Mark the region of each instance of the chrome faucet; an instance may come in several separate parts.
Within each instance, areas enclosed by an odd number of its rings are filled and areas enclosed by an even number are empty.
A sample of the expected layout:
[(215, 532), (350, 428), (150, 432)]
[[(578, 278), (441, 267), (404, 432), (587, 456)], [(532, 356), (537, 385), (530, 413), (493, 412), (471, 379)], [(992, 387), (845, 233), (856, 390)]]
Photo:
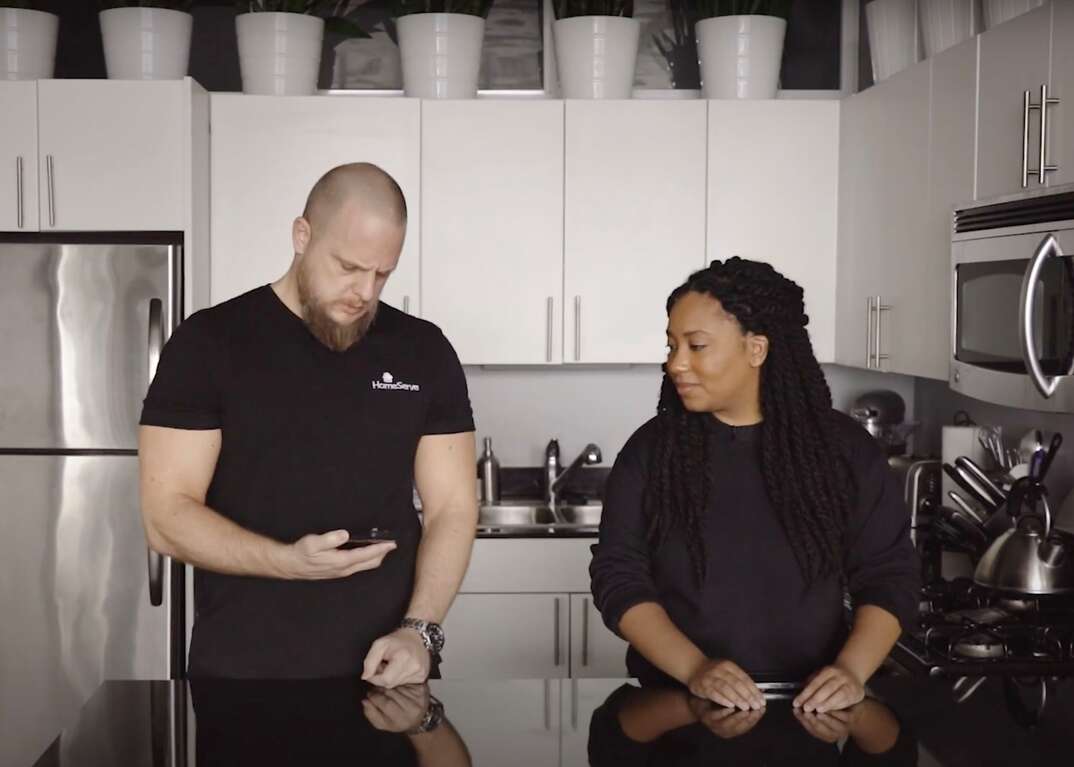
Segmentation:
[(555, 522), (562, 522), (558, 509), (558, 495), (560, 490), (575, 471), (583, 465), (594, 465), (603, 462), (600, 447), (593, 443), (588, 444), (577, 458), (565, 469), (560, 472), (560, 451), (558, 439), (552, 439), (548, 444), (545, 451), (544, 474), (545, 502), (552, 514)]

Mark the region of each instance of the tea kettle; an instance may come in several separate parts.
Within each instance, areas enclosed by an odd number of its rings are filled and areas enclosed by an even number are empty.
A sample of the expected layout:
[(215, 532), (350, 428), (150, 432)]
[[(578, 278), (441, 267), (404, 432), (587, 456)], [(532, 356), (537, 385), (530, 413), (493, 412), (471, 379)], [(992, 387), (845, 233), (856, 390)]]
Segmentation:
[(981, 558), (975, 570), (974, 581), (979, 585), (997, 590), (1027, 595), (1051, 595), (1074, 591), (1074, 538), (1053, 530), (1051, 512), (1047, 499), (1047, 491), (1042, 482), (1062, 438), (1057, 435), (1047, 456), (1034, 461), (1029, 475), (1018, 480), (1012, 487), (1007, 499), (1007, 513), (1016, 520), (1015, 525), (995, 539)]

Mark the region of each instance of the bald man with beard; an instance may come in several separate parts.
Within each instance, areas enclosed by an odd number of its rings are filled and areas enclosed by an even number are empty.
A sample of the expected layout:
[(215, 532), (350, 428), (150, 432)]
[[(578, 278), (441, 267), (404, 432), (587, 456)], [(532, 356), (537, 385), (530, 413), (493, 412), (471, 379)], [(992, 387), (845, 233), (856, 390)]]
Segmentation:
[[(195, 567), (195, 614), (188, 672), (194, 677), (309, 678), (357, 675), (384, 688), (423, 681), (436, 670), (444, 638), (440, 627), (466, 570), (476, 529), (474, 425), (464, 375), (455, 352), (437, 327), (379, 302), (381, 291), (398, 263), (406, 231), (406, 201), (394, 179), (373, 164), (356, 163), (333, 168), (316, 183), (292, 228), (293, 262), (281, 279), (189, 317), (178, 327), (164, 349), (142, 411), (139, 448), (143, 518), (149, 545), (156, 551)], [(413, 504), (414, 486), (423, 500), (420, 520)], [(368, 543), (372, 527), (391, 540)]]

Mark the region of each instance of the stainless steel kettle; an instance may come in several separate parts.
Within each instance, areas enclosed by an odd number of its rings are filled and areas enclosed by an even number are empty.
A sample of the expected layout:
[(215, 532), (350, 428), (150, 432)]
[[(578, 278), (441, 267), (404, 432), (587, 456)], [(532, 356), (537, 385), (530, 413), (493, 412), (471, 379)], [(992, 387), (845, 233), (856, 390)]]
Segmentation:
[(1052, 531), (1050, 508), (1045, 497), (1040, 497), (1040, 512), (1030, 508), (1018, 514), (1016, 525), (999, 536), (988, 548), (975, 569), (974, 580), (979, 585), (1001, 591), (1029, 595), (1051, 595), (1074, 591), (1074, 539)]

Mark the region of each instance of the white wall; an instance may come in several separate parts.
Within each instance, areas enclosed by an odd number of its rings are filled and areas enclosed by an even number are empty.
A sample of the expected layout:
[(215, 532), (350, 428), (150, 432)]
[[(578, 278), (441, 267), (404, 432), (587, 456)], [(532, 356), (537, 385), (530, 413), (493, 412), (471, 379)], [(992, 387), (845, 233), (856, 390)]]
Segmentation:
[[(655, 413), (661, 375), (658, 365), (639, 365), (626, 367), (564, 368), (494, 368), (466, 367), (466, 373), (476, 421), (479, 451), (483, 437), (492, 437), (494, 450), (503, 466), (539, 466), (542, 462), (546, 443), (553, 437), (559, 438), (563, 460), (571, 461), (589, 441), (601, 446), (606, 466), (610, 465), (632, 432)], [(846, 411), (856, 396), (868, 390), (882, 388), (895, 390), (906, 400), (908, 415), (913, 413), (914, 378), (827, 365), (825, 369), (836, 408)]]

